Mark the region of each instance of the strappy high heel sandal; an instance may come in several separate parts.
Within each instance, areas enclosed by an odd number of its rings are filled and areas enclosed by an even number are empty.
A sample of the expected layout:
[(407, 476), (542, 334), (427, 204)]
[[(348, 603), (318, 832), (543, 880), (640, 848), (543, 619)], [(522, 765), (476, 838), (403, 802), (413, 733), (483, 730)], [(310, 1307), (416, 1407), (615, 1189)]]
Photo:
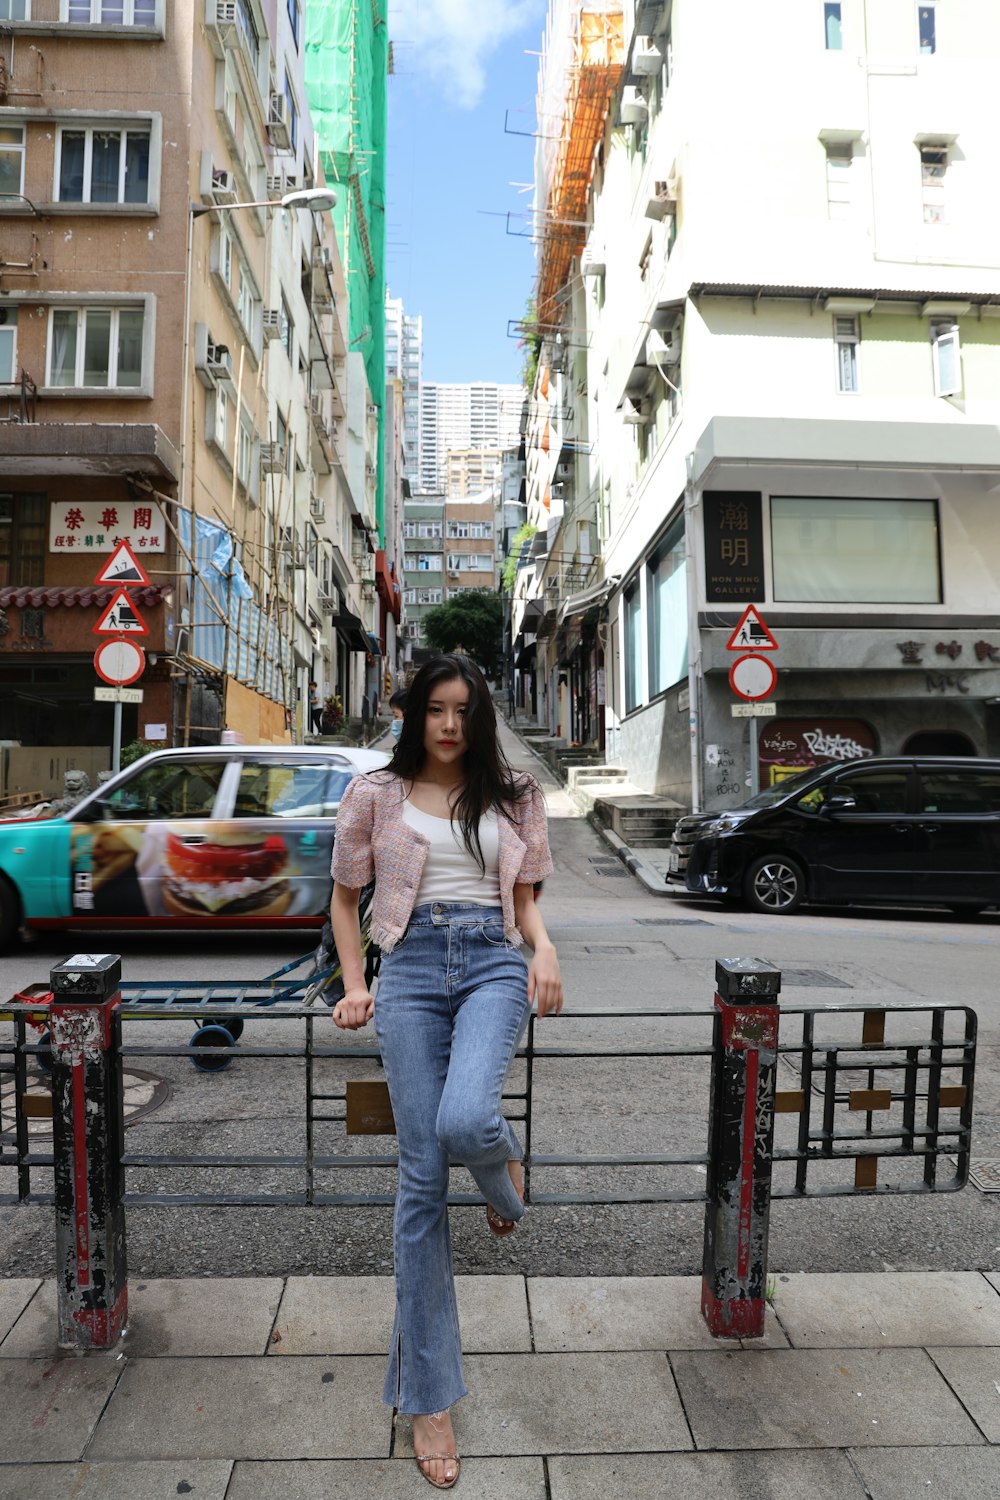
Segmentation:
[[(501, 1238), (508, 1236), (515, 1230), (517, 1221), (505, 1219), (487, 1202), (486, 1209), (486, 1214), (488, 1226), (491, 1231), (496, 1237)], [(519, 1197), (523, 1204), (523, 1165), (519, 1162), (522, 1172), (522, 1178), (521, 1185), (514, 1184)]]
[[(459, 1455), (454, 1451), (448, 1453), (437, 1451), (422, 1454), (416, 1451), (416, 1438), (414, 1437), (415, 1461), (422, 1476), (434, 1487), (443, 1490), (450, 1489), (456, 1484), (460, 1474), (461, 1462)], [(443, 1419), (449, 1416), (448, 1410), (429, 1414), (423, 1414), (422, 1420), (428, 1423), (433, 1431), (443, 1433)], [(445, 1465), (445, 1478), (441, 1480), (434, 1478), (427, 1467), (437, 1462)], [(452, 1434), (452, 1445), (454, 1449), (455, 1441)]]

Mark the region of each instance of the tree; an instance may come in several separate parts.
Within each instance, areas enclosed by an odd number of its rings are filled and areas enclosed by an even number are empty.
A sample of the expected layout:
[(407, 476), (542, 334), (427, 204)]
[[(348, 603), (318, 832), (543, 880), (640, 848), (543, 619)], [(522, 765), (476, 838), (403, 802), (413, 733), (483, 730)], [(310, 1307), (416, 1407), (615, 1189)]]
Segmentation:
[(509, 551), (503, 565), (501, 576), (505, 593), (512, 593), (516, 576), (517, 568), (524, 542), (530, 539), (537, 533), (538, 527), (524, 522), (517, 531), (512, 539)]
[(423, 620), (426, 639), (432, 649), (442, 652), (464, 651), (490, 675), (494, 672), (502, 651), (503, 607), (500, 596), (486, 589), (478, 589), (460, 595), (428, 611)]

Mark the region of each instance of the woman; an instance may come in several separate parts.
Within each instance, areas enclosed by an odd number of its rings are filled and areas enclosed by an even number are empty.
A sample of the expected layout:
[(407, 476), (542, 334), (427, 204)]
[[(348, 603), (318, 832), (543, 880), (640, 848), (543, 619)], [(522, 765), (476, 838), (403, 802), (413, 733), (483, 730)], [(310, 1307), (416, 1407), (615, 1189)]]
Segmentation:
[[(499, 746), (494, 708), (482, 673), (463, 655), (444, 655), (421, 668), (408, 692), (403, 730), (388, 768), (353, 780), (339, 806), (333, 860), (332, 925), (344, 972), (345, 994), (332, 1013), (339, 1028), (358, 1029), (374, 1016), (397, 1128), (399, 1171), (394, 1230), (396, 1315), (383, 1400), (412, 1416), (415, 1459), (428, 1482), (443, 1490), (456, 1483), (460, 1465), (448, 1408), (465, 1394), (447, 1212), (450, 1160), (469, 1168), (487, 1202), (487, 1224), (498, 1237), (510, 1234), (523, 1214), (522, 1147), (500, 1109), (503, 1082), (535, 1001), (539, 1017), (562, 1010), (559, 962), (534, 900), (533, 884), (551, 873), (543, 795), (532, 777), (514, 775)], [(376, 1006), (364, 983), (358, 920), (358, 892), (375, 873), (372, 935), (383, 951)], [(519, 952), (523, 938), (534, 952), (530, 967)]]

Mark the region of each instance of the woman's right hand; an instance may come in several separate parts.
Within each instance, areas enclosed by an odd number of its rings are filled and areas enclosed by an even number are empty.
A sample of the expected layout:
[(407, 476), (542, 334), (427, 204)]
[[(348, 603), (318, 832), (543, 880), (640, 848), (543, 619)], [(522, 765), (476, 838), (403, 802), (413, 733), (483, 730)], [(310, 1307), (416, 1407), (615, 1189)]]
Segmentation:
[(334, 1023), (338, 1028), (355, 1030), (364, 1027), (372, 1018), (374, 1010), (374, 998), (364, 989), (352, 989), (345, 992), (344, 996), (335, 1006), (332, 1013)]

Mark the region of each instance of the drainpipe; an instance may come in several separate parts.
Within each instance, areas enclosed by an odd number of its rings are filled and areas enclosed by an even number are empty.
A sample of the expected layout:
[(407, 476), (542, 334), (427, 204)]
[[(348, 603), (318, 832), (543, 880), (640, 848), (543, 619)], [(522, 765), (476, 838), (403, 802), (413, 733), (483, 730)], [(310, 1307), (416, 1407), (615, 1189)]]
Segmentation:
[(701, 670), (702, 658), (698, 614), (697, 570), (700, 553), (697, 530), (699, 499), (694, 480), (696, 463), (695, 452), (686, 454), (685, 519), (685, 541), (688, 629), (688, 673), (691, 797), (691, 809), (694, 814), (702, 810), (701, 765)]

